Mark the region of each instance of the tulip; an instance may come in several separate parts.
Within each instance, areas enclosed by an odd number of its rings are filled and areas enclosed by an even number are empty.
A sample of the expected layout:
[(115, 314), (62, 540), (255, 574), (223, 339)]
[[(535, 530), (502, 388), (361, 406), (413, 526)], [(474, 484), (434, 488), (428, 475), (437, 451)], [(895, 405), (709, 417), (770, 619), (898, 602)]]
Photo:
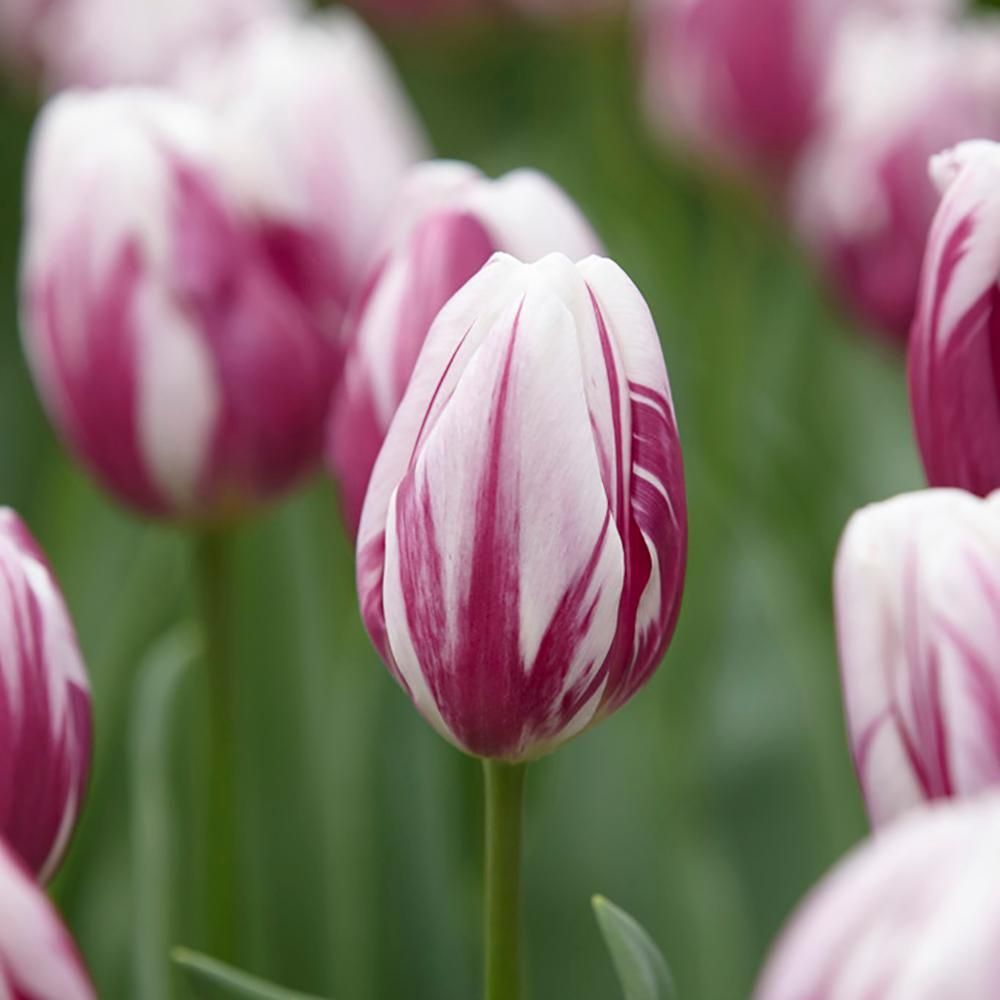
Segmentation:
[(943, 196), (931, 228), (921, 278), (916, 316), (911, 334), (909, 361), (909, 380), (914, 427), (928, 480), (934, 486), (956, 486), (984, 496), (1000, 485), (1000, 396), (997, 385), (996, 345), (999, 314), (995, 307), (997, 282), (1000, 277), (1000, 144), (971, 140), (933, 159), (931, 172)]
[(1000, 30), (950, 28), (923, 18), (905, 24), (858, 15), (843, 30), (827, 86), (825, 125), (804, 156), (795, 181), (792, 202), (797, 228), (822, 264), (834, 289), (866, 325), (902, 340), (907, 339), (915, 310), (921, 262), (938, 195), (925, 166), (931, 155), (967, 137), (1000, 135)]
[(380, 447), (408, 383), (430, 325), (448, 299), (499, 250), (530, 262), (558, 250), (575, 260), (600, 250), (599, 241), (567, 195), (547, 177), (532, 170), (518, 170), (494, 182), (464, 163), (436, 162), (414, 167), (389, 217), (397, 220), (365, 283), (350, 325), (352, 343), (332, 417), (329, 450), (330, 464), (341, 487), (346, 516), (351, 528), (356, 531), (367, 485)]
[[(91, 744), (91, 709), (88, 679), (67, 609), (44, 557), (22, 521), (11, 510), (0, 508), (0, 836), (43, 881), (54, 872), (65, 850), (81, 806), (89, 771)], [(0, 954), (0, 967), (7, 956)]]
[(667, 375), (653, 322), (640, 292), (614, 263), (593, 256), (576, 265), (557, 253), (530, 265), (499, 254), (451, 299), (434, 322), (375, 467), (361, 518), (358, 542), (358, 589), (365, 626), (391, 672), (424, 716), (444, 737), (471, 754), (513, 763), (539, 757), (620, 707), (651, 677), (672, 634), (679, 609), (686, 547), (686, 514), (681, 455)]
[(799, 908), (777, 942), (754, 992), (754, 1000), (942, 1000), (992, 1000), (1000, 994), (1000, 970), (996, 958), (996, 943), (1000, 934), (1000, 868), (995, 851), (1000, 834), (1000, 797), (995, 792), (973, 801), (943, 804), (915, 814), (858, 847), (826, 877)]
[(871, 819), (876, 826), (892, 820), (908, 809), (939, 798), (971, 795), (1000, 783), (1000, 493), (986, 500), (956, 490), (932, 490), (902, 496), (861, 510), (848, 524), (836, 560), (835, 597), (842, 680), (852, 754)]
[(18, 1000), (95, 1000), (96, 995), (75, 945), (49, 900), (12, 852), (0, 840), (0, 995)]
[(939, 12), (958, 6), (951, 0), (753, 0), (645, 0), (640, 19), (644, 101), (652, 127), (669, 141), (689, 146), (698, 154), (727, 168), (783, 179), (820, 120), (822, 89), (840, 23), (848, 12), (859, 7), (890, 11), (903, 16)]

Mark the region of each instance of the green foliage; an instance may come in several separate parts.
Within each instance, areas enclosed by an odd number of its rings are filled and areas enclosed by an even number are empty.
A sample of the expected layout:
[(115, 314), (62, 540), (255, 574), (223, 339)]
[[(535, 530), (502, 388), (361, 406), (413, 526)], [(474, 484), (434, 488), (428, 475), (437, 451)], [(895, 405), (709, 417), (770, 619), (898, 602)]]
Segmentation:
[(315, 997), (282, 988), (208, 957), (179, 947), (173, 951), (173, 960), (183, 971), (195, 994), (204, 1000), (269, 1000), (321, 1000)]
[(649, 935), (634, 918), (601, 896), (595, 896), (592, 902), (594, 912), (623, 989), (625, 1000), (675, 1000), (675, 987), (666, 960)]

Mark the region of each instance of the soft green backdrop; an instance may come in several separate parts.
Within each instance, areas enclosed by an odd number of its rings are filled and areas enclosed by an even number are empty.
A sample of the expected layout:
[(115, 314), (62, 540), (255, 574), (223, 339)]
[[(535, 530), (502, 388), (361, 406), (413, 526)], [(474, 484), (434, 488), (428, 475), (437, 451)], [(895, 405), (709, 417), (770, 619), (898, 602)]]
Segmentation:
[[(837, 535), (854, 507), (921, 483), (910, 435), (902, 359), (837, 319), (784, 234), (776, 212), (668, 160), (647, 138), (635, 108), (627, 32), (622, 28), (573, 32), (508, 25), (451, 37), (398, 34), (389, 43), (440, 154), (471, 160), (494, 174), (527, 163), (549, 171), (581, 202), (617, 259), (645, 291), (657, 319), (675, 392), (688, 472), (691, 541), (688, 583), (677, 637), (655, 681), (619, 715), (532, 769), (529, 780), (525, 910), (532, 1000), (610, 1000), (618, 990), (588, 905), (592, 892), (603, 893), (643, 921), (671, 960), (682, 1000), (724, 1000), (746, 996), (769, 942), (794, 903), (827, 866), (866, 831), (844, 741), (831, 617), (830, 572)], [(339, 526), (332, 489), (319, 482), (239, 533), (235, 558), (239, 637), (240, 962), (260, 974), (342, 1000), (470, 1000), (479, 991), (479, 769), (433, 735), (389, 679), (366, 642), (356, 610), (350, 549)], [(174, 531), (137, 523), (96, 492), (54, 441), (27, 377), (18, 338), (15, 287), (22, 161), (32, 113), (28, 101), (0, 95), (0, 501), (20, 509), (52, 558), (75, 617), (95, 690), (97, 760), (84, 819), (55, 891), (106, 999), (143, 1000), (135, 975), (157, 982), (158, 927), (169, 894), (175, 901), (169, 940), (201, 946), (202, 929), (190, 910), (199, 893), (197, 846), (189, 840), (204, 730), (196, 672), (185, 675), (175, 696), (161, 670), (139, 682), (147, 648), (192, 608), (188, 546)]]

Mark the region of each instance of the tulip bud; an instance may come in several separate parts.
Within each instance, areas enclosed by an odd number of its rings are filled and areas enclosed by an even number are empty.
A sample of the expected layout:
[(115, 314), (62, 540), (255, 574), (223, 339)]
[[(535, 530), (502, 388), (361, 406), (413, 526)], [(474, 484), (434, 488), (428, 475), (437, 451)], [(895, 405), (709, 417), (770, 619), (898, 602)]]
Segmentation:
[(1000, 316), (995, 304), (1000, 267), (1000, 144), (972, 140), (934, 158), (931, 173), (944, 196), (930, 229), (909, 353), (909, 379), (914, 428), (930, 485), (960, 487), (984, 496), (1000, 485), (1000, 392), (997, 385), (997, 333)]
[(754, 1000), (958, 1000), (992, 1000), (1000, 995), (1000, 969), (996, 957), (996, 943), (1000, 934), (1000, 869), (996, 846), (1000, 836), (1000, 797), (993, 793), (972, 801), (946, 804), (919, 812), (864, 843), (833, 869), (799, 908), (777, 942), (755, 990)]
[(359, 529), (357, 574), (361, 610), (368, 632), (391, 672), (429, 722), (446, 738), (471, 754), (515, 761), (539, 757), (621, 706), (650, 678), (669, 640), (679, 611), (686, 547), (686, 514), (681, 455), (667, 375), (652, 318), (639, 292), (616, 264), (593, 256), (576, 265), (558, 254), (530, 266), (499, 254), (449, 301), (432, 327), (373, 473)]
[(569, 197), (542, 173), (520, 169), (498, 180), (489, 180), (473, 167), (454, 162), (433, 162), (414, 167), (389, 217), (395, 221), (349, 323), (351, 345), (330, 428), (330, 463), (341, 488), (348, 523), (356, 530), (371, 471), (389, 425), (403, 395), (431, 323), (447, 300), (486, 263), (495, 251), (503, 251), (528, 262), (558, 250), (575, 260), (600, 250), (599, 241)]
[[(91, 707), (88, 681), (66, 606), (41, 552), (20, 519), (11, 510), (0, 508), (0, 836), (42, 880), (46, 880), (58, 865), (74, 827), (86, 787), (91, 752)], [(7, 957), (0, 954), (0, 967)]]
[(921, 263), (938, 196), (925, 166), (930, 156), (962, 139), (977, 136), (1000, 136), (1000, 31), (965, 30), (918, 18), (904, 24), (870, 16), (853, 16), (843, 30), (827, 85), (825, 126), (804, 157), (792, 190), (793, 212), (798, 230), (823, 264), (833, 288), (866, 325), (905, 340), (913, 320)]
[(0, 840), (0, 995), (18, 1000), (95, 1000), (96, 995), (75, 945), (48, 898), (10, 850)]
[(1000, 493), (986, 501), (956, 490), (932, 490), (903, 496), (865, 508), (852, 518), (841, 542), (835, 570), (835, 597), (843, 689), (852, 754), (871, 819), (878, 826), (917, 804), (938, 798), (971, 795), (1000, 782)]

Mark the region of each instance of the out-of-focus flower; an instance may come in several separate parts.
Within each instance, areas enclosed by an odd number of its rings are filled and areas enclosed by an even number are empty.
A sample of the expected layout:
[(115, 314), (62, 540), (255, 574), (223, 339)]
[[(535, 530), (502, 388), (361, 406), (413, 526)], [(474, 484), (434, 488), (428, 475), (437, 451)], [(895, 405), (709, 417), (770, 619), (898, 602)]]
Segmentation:
[(414, 168), (389, 216), (393, 223), (383, 249), (363, 289), (349, 324), (353, 329), (346, 370), (333, 409), (330, 440), (330, 462), (341, 489), (348, 522), (356, 531), (370, 474), (387, 429), (404, 393), (430, 325), (449, 298), (486, 263), (495, 251), (503, 251), (529, 263), (558, 250), (575, 261), (600, 250), (599, 240), (569, 197), (544, 174), (521, 169), (493, 182), (469, 165), (451, 162), (432, 162)]
[(995, 948), (1000, 931), (1000, 863), (995, 846), (1000, 838), (1000, 797), (992, 793), (973, 801), (943, 804), (914, 814), (860, 846), (831, 872), (802, 904), (777, 942), (753, 995), (756, 1000), (938, 1000), (955, 997), (964, 1000), (992, 1000), (1000, 995), (1000, 969)]
[[(91, 706), (88, 680), (67, 608), (41, 552), (20, 519), (11, 510), (0, 508), (0, 836), (43, 881), (56, 869), (73, 830), (86, 787), (91, 756)], [(10, 913), (7, 920), (0, 919), (0, 969), (7, 970), (8, 958), (3, 941), (6, 927), (15, 917)], [(7, 899), (5, 887), (0, 889), (0, 908)], [(7, 864), (0, 855), (0, 874)]]
[(913, 419), (926, 473), (931, 485), (960, 487), (984, 496), (1000, 485), (1000, 370), (997, 347), (1000, 340), (1000, 309), (996, 308), (1000, 273), (1000, 145), (972, 140), (934, 158), (931, 171), (944, 196), (931, 226), (921, 279), (916, 317), (910, 337), (909, 376)]
[(40, 46), (47, 22), (65, 0), (0, 0), (0, 61), (8, 75), (29, 78), (37, 75), (41, 59)]
[(852, 754), (872, 821), (880, 825), (912, 807), (932, 799), (973, 794), (1000, 783), (1000, 493), (985, 501), (958, 490), (932, 490), (902, 496), (864, 509), (853, 517), (845, 532), (836, 562), (835, 595), (843, 688)]
[(192, 53), (215, 57), (253, 23), (272, 18), (292, 17), (302, 9), (298, 0), (107, 0), (36, 0), (36, 9), (51, 9), (36, 39), (44, 76), (51, 87), (173, 83)]
[(499, 254), (450, 300), (434, 323), (374, 470), (362, 515), (358, 544), (358, 588), (365, 626), (392, 673), (425, 717), (446, 738), (471, 754), (514, 761), (540, 756), (623, 705), (652, 675), (672, 634), (679, 608), (686, 551), (686, 512), (681, 455), (667, 375), (653, 322), (642, 296), (616, 264), (593, 256), (576, 265), (560, 254), (529, 265)]
[(961, 28), (917, 18), (905, 23), (858, 14), (844, 26), (828, 82), (825, 126), (805, 155), (793, 187), (793, 212), (798, 230), (822, 262), (831, 285), (867, 326), (906, 339), (914, 316), (921, 263), (938, 196), (927, 170), (928, 157), (966, 137), (1000, 137), (1000, 28)]
[(643, 65), (644, 101), (652, 126), (669, 140), (686, 146), (723, 166), (783, 178), (820, 120), (820, 98), (841, 21), (850, 10), (864, 7), (890, 11), (905, 16), (942, 12), (958, 5), (947, 0), (677, 0), (644, 0), (639, 20)]
[(10, 850), (0, 840), (0, 995), (22, 1000), (95, 1000), (96, 994), (74, 943), (48, 898)]

